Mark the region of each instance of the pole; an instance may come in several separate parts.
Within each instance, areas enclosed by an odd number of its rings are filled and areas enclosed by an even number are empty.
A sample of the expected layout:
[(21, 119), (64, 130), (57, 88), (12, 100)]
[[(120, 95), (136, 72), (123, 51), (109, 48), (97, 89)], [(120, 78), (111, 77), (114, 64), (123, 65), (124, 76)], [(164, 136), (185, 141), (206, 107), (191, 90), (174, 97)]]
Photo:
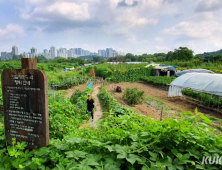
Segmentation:
[(162, 121), (163, 117), (163, 108), (162, 106), (160, 117), (160, 121)]
[(212, 95), (211, 94), (211, 98), (210, 98), (208, 107), (210, 107), (210, 100), (212, 99)]

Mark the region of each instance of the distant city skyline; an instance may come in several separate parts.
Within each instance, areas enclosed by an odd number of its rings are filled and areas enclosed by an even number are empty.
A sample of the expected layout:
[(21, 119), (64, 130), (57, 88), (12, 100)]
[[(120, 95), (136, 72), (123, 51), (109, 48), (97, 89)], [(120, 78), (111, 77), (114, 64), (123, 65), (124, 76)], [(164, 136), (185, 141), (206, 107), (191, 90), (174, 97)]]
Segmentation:
[(37, 48), (33, 47), (31, 48), (29, 52), (23, 52), (19, 53), (18, 48), (16, 45), (12, 46), (12, 51), (10, 52), (2, 51), (1, 54), (1, 59), (4, 60), (11, 60), (13, 57), (13, 55), (21, 55), (25, 58), (32, 58), (42, 56), (46, 57), (48, 59), (53, 59), (57, 57), (61, 57), (66, 58), (71, 57), (76, 58), (80, 56), (100, 56), (104, 58), (115, 57), (117, 56), (117, 52), (112, 48), (100, 49), (99, 48), (98, 53), (94, 52), (91, 52), (87, 50), (85, 50), (81, 48), (71, 48), (69, 49), (60, 47), (58, 50), (55, 46), (51, 46), (49, 49), (49, 50), (45, 48), (43, 51), (38, 53), (37, 50), (38, 52)]

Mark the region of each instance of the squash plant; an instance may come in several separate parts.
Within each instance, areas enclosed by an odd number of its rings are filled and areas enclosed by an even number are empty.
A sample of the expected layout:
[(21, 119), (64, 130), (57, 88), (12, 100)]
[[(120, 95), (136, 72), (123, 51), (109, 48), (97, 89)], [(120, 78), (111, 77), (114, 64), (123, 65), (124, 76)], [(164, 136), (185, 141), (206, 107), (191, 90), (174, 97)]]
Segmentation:
[[(76, 110), (79, 104), (84, 104), (87, 97), (86, 95), (79, 97), (76, 105), (71, 104), (69, 99), (62, 99), (58, 96), (55, 101), (50, 99), (50, 146), (41, 148), (33, 151), (24, 150), (25, 143), (17, 144), (14, 140), (13, 146), (5, 145), (4, 127), (0, 127), (0, 169), (12, 170), (16, 169), (33, 170), (37, 169), (44, 170), (90, 170), (94, 169), (99, 170), (176, 170), (185, 170), (210, 169), (221, 170), (222, 164), (203, 165), (202, 160), (203, 156), (222, 156), (222, 138), (214, 135), (206, 123), (212, 123), (196, 110), (194, 114), (190, 112), (183, 113), (180, 120), (170, 118), (163, 121), (157, 121), (152, 118), (148, 118), (134, 112), (125, 106), (119, 105), (115, 98), (103, 88), (102, 95), (98, 95), (105, 108), (104, 102), (109, 110), (109, 114), (99, 122), (97, 128), (92, 127), (78, 128), (85, 114)], [(86, 89), (84, 93), (91, 93), (90, 89)], [(188, 114), (190, 116), (183, 116)]]

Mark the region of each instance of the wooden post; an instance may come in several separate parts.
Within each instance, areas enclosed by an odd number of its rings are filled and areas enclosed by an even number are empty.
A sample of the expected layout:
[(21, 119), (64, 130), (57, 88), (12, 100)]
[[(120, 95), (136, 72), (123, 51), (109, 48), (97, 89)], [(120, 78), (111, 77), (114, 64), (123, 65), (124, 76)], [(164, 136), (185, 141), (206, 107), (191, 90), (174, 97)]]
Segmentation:
[(22, 69), (37, 69), (37, 59), (35, 58), (22, 58)]
[(160, 121), (162, 121), (163, 117), (163, 108), (162, 106), (160, 117)]

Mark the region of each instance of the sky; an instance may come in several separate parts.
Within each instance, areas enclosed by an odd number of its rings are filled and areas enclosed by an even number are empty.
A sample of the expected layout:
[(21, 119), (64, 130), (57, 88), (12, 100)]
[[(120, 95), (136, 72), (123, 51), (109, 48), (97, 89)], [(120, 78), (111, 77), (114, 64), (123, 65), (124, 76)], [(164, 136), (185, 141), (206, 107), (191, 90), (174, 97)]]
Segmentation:
[(0, 0), (0, 51), (6, 51), (10, 52), (13, 45), (17, 46), (20, 53), (25, 52), (29, 52), (32, 47), (37, 48), (39, 53), (45, 49), (49, 49), (52, 45), (58, 48), (81, 48), (94, 52), (98, 52), (98, 49), (112, 48), (122, 54), (131, 53), (138, 55), (145, 53), (150, 54), (162, 52), (166, 53), (182, 46), (187, 47), (193, 50), (195, 54), (212, 51), (222, 50), (222, 0)]

